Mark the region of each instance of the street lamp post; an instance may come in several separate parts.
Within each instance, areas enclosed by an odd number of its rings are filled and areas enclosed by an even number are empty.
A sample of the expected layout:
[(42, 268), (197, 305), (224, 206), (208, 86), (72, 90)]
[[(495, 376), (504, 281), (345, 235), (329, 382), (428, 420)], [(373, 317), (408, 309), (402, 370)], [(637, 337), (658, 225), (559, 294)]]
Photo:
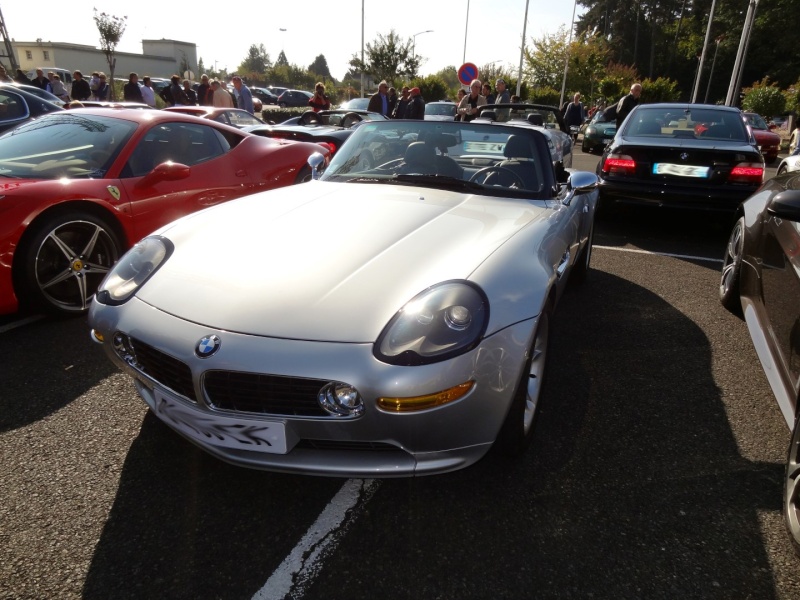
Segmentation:
[(413, 35), (412, 58), (414, 58), (415, 60), (416, 54), (416, 50), (415, 52), (416, 44), (416, 37), (421, 34), (433, 32), (433, 30), (427, 30), (414, 34)]
[[(285, 36), (281, 36), (282, 40), (282, 44), (281, 51), (285, 53)], [(279, 28), (279, 31), (283, 33), (286, 33), (288, 29), (284, 28)]]

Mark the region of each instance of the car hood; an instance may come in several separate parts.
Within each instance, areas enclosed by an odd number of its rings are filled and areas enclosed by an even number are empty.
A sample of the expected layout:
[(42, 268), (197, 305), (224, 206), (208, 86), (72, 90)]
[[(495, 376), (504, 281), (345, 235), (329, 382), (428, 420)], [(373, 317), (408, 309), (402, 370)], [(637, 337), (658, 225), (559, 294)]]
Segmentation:
[(520, 230), (550, 214), (541, 203), (471, 195), (427, 188), (374, 184), (312, 182), (246, 197), (188, 216), (163, 229), (160, 233), (174, 242), (174, 253), (136, 295), (139, 299), (167, 313), (217, 329), (284, 338), (347, 342), (372, 342), (395, 313), (421, 291), (444, 280), (465, 279), (501, 245)]

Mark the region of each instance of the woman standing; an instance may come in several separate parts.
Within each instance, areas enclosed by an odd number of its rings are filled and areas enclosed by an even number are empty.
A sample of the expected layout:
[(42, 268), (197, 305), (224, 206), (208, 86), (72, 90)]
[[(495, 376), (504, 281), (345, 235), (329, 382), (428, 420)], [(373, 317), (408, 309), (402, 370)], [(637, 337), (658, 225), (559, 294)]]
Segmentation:
[(329, 100), (325, 93), (325, 86), (321, 81), (315, 84), (315, 94), (309, 99), (308, 104), (313, 110), (314, 112), (318, 112), (321, 110), (329, 110), (331, 105)]

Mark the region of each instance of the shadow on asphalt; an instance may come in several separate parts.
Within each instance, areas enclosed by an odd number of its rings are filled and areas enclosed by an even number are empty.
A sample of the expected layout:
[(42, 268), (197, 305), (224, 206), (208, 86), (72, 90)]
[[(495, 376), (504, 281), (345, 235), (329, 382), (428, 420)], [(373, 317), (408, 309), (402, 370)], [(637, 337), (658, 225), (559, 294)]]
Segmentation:
[[(719, 392), (712, 378), (710, 342), (694, 323), (653, 293), (615, 276), (593, 270), (584, 286), (566, 293), (556, 313), (546, 394), (532, 449), (519, 460), (509, 461), (492, 453), (472, 468), (443, 476), (385, 481), (304, 596), (309, 599), (664, 598), (776, 598), (756, 511), (780, 509), (782, 466), (745, 461), (738, 453)], [(127, 457), (117, 496), (94, 555), (84, 589), (85, 598), (249, 598), (263, 585), (339, 488), (342, 480), (277, 475), (230, 467), (201, 453), (149, 415)]]
[(0, 338), (0, 363), (3, 374), (3, 386), (0, 395), (0, 432), (20, 428), (40, 420), (61, 409), (106, 378), (118, 371), (90, 339), (86, 317), (71, 318), (46, 318), (6, 332)]

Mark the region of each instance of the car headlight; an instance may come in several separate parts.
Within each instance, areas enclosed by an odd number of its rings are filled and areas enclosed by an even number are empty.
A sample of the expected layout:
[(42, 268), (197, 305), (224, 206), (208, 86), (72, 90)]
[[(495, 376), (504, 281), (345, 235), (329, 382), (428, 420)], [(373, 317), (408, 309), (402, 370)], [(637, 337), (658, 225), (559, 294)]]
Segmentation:
[(390, 321), (377, 339), (373, 350), (375, 357), (384, 362), (396, 365), (411, 366), (432, 363), (448, 359), (471, 350), (480, 342), (488, 324), (489, 314), (489, 303), (483, 291), (474, 284), (464, 281), (452, 281), (442, 283), (425, 290), (405, 305)]
[(596, 134), (597, 133), (597, 129), (595, 127), (591, 126), (590, 126), (586, 128), (585, 133), (585, 134), (592, 135)]
[(97, 302), (108, 305), (119, 305), (129, 300), (144, 283), (152, 276), (171, 254), (174, 248), (171, 240), (158, 236), (144, 238), (123, 255), (101, 283), (96, 294)]

